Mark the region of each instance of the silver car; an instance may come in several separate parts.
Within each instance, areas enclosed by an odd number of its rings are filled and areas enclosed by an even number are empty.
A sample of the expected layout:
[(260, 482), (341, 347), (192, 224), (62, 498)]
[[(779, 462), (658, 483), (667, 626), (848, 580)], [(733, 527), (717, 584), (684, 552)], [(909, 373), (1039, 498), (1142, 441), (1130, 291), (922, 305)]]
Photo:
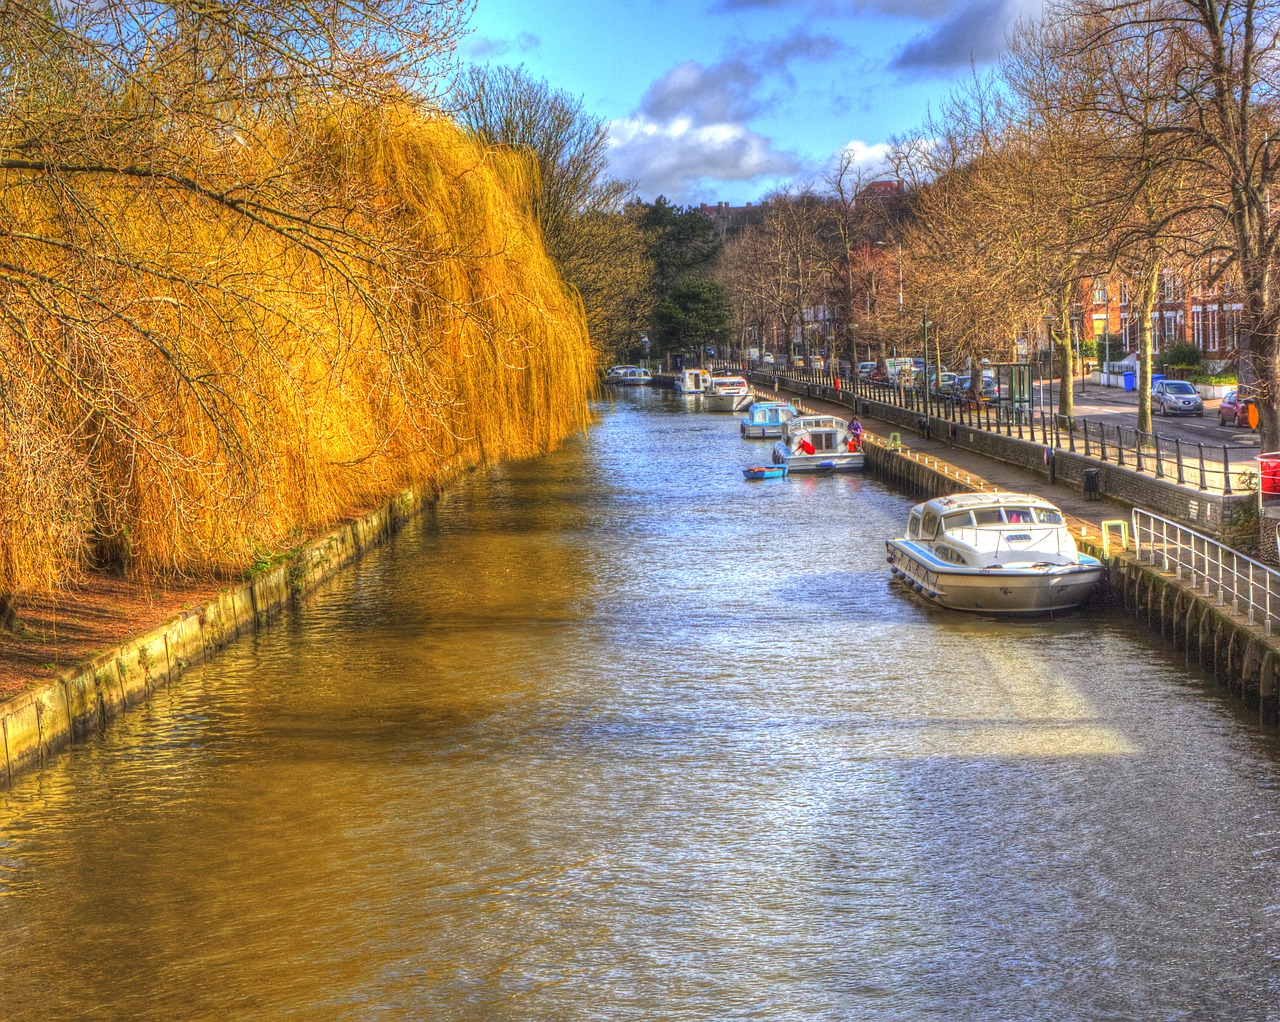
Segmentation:
[(1193, 415), (1204, 417), (1204, 403), (1194, 386), (1189, 382), (1178, 380), (1164, 380), (1157, 383), (1152, 389), (1152, 401), (1153, 411), (1158, 409), (1161, 415)]

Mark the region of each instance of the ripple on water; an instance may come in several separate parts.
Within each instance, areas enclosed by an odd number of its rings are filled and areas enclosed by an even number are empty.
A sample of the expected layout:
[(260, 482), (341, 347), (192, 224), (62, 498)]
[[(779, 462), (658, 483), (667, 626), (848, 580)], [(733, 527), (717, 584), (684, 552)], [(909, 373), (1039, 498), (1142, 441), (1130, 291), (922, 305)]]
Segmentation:
[(1278, 814), (1274, 740), (1256, 733), (1157, 642), (1103, 613), (1042, 622), (1000, 622), (938, 611), (889, 582), (882, 556), (913, 501), (869, 477), (743, 482), (741, 467), (766, 459), (769, 445), (740, 440), (735, 417), (702, 415), (657, 392), (621, 396), (590, 433), (552, 456), (469, 478), (412, 527), (269, 630), (195, 671), (105, 734), (16, 785), (0, 808), (0, 990), (6, 1018), (473, 1019), (1264, 1019), (1274, 992)]

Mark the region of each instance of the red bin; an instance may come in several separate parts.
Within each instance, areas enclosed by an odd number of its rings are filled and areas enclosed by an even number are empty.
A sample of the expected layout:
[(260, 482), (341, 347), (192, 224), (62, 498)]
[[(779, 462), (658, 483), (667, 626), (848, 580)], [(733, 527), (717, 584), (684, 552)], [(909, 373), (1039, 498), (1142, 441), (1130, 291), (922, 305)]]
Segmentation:
[(1280, 498), (1280, 452), (1258, 454), (1257, 459), (1259, 463), (1259, 488), (1263, 499), (1272, 498)]

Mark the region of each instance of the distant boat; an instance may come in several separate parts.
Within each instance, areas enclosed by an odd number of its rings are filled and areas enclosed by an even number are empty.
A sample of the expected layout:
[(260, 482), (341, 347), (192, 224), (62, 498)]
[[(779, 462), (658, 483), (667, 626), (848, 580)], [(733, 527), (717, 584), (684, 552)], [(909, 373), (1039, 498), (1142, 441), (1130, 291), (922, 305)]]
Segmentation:
[(865, 467), (865, 455), (850, 429), (846, 420), (830, 415), (806, 415), (793, 418), (782, 426), (782, 438), (773, 446), (773, 463), (786, 465), (791, 473), (832, 473), (860, 471)]
[(960, 494), (932, 499), (912, 509), (904, 537), (887, 541), (887, 558), (893, 575), (930, 600), (951, 609), (1008, 615), (1041, 614), (1075, 609), (1087, 599), (1103, 574), (1101, 561), (1079, 552), (1059, 508), (1035, 495), (1001, 492)]
[(758, 438), (781, 437), (783, 426), (798, 415), (796, 408), (789, 403), (766, 401), (752, 404), (741, 422), (740, 431), (743, 438)]
[(682, 369), (675, 377), (674, 388), (677, 393), (688, 395), (696, 395), (704, 393), (708, 390), (712, 376), (709, 370), (700, 368)]
[(744, 409), (753, 402), (748, 381), (740, 376), (713, 376), (710, 380), (708, 388), (704, 395), (703, 406), (705, 411), (720, 412), (734, 412)]
[(611, 367), (605, 375), (604, 382), (610, 385), (633, 386), (648, 385), (652, 383), (652, 375), (648, 370), (634, 366), (627, 365)]

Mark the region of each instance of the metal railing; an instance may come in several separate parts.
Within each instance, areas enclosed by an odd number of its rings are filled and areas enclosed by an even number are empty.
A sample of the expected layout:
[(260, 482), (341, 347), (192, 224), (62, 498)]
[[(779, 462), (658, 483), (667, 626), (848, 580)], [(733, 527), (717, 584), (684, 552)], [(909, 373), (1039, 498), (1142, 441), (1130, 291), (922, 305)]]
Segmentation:
[(1083, 417), (1064, 418), (1049, 410), (1017, 408), (1001, 402), (974, 402), (881, 381), (876, 382), (819, 371), (756, 365), (739, 365), (743, 372), (754, 372), (809, 385), (839, 387), (842, 394), (887, 403), (921, 415), (1033, 442), (1058, 450), (1078, 453), (1175, 483), (1225, 495), (1258, 490), (1258, 474), (1254, 465), (1255, 448), (1236, 445), (1209, 444), (1138, 431), (1135, 427), (1092, 421)]
[(1216, 596), (1219, 607), (1230, 604), (1233, 612), (1247, 615), (1249, 625), (1263, 623), (1267, 637), (1271, 635), (1276, 615), (1272, 609), (1280, 610), (1280, 573), (1204, 535), (1168, 519), (1136, 508), (1132, 513), (1135, 557), (1188, 583), (1208, 597)]

